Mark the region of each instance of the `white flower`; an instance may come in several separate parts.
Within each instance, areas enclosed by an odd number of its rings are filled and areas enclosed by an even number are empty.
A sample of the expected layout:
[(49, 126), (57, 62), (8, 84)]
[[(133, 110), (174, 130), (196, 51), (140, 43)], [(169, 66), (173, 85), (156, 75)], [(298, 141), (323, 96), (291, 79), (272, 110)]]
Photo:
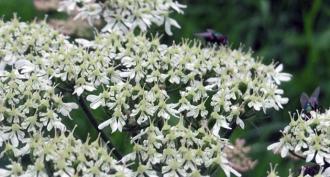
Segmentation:
[(77, 94), (77, 96), (80, 96), (84, 91), (85, 90), (89, 91), (90, 92), (95, 90), (95, 88), (92, 84), (86, 83), (86, 85), (84, 85), (74, 86), (74, 90), (73, 94)]
[(75, 10), (77, 1), (73, 0), (62, 0), (61, 2), (60, 0), (58, 11), (62, 11), (73, 12)]
[(59, 5), (59, 11), (65, 11), (72, 15), (76, 14), (75, 18), (83, 19), (87, 19), (87, 20), (91, 26), (96, 25), (95, 20), (104, 19), (105, 25), (101, 31), (104, 32), (111, 32), (116, 31), (122, 33), (126, 33), (129, 31), (134, 31), (135, 28), (139, 27), (140, 30), (144, 32), (154, 23), (159, 26), (165, 23), (165, 30), (167, 34), (172, 35), (171, 26), (180, 27), (177, 22), (173, 19), (168, 16), (173, 10), (178, 13), (183, 13), (183, 8), (186, 8), (186, 6), (172, 0), (144, 1), (131, 1), (127, 3), (123, 1), (116, 1), (109, 3), (105, 3), (97, 2), (89, 0), (62, 0)]
[[(9, 176), (18, 176), (22, 175), (23, 171), (23, 168), (21, 164), (16, 162), (12, 162), (12, 163), (6, 166), (9, 170), (10, 168), (10, 172), (8, 169), (8, 171), (2, 170), (2, 173), (7, 174)], [(9, 171), (9, 175), (8, 173)]]
[(196, 102), (197, 102), (203, 98), (207, 98), (208, 96), (207, 91), (208, 91), (212, 90), (207, 86), (204, 86), (202, 82), (198, 81), (193, 81), (191, 85), (192, 86), (190, 86), (186, 88), (187, 92), (192, 94), (193, 96), (193, 101)]
[(183, 165), (183, 162), (181, 161), (177, 161), (179, 160), (171, 159), (173, 160), (169, 160), (168, 165), (162, 167), (162, 170), (164, 177), (175, 177), (186, 176), (186, 173), (183, 169), (179, 168)]
[(63, 106), (59, 109), (59, 113), (60, 113), (64, 116), (71, 118), (70, 116), (70, 112), (74, 109), (78, 109), (80, 107), (75, 103), (63, 103)]
[(45, 168), (45, 165), (42, 159), (37, 159), (33, 165), (29, 165), (25, 173), (19, 177), (29, 177), (34, 176), (47, 177), (48, 175)]
[(86, 48), (90, 48), (94, 46), (95, 45), (94, 42), (84, 39), (80, 38), (76, 39), (75, 38), (75, 42), (76, 42), (80, 45)]
[(159, 100), (159, 102), (158, 107), (159, 107), (157, 116), (160, 117), (161, 117), (167, 120), (170, 119), (171, 116), (178, 116), (178, 112), (179, 113), (176, 109), (173, 108), (177, 107), (177, 104), (168, 104), (163, 100)]
[(278, 172), (276, 171), (277, 165), (277, 163), (274, 167), (271, 163), (270, 165), (270, 169), (271, 167), (270, 171), (267, 171), (268, 175), (267, 173), (267, 177), (279, 177), (281, 176), (278, 176)]
[(225, 116), (221, 115), (220, 115), (216, 112), (212, 112), (211, 115), (212, 118), (216, 119), (216, 121), (212, 128), (212, 131), (213, 135), (218, 136), (219, 136), (219, 134), (221, 127), (228, 129), (232, 129), (226, 119)]
[(90, 108), (91, 107), (92, 109), (96, 109), (100, 106), (104, 106), (103, 107), (106, 105), (106, 101), (110, 98), (110, 94), (109, 92), (105, 90), (104, 92), (97, 96), (95, 95), (88, 95), (86, 99), (91, 102)]
[(279, 152), (279, 150), (282, 158), (283, 158), (287, 156), (291, 147), (290, 145), (286, 143), (281, 140), (282, 141), (278, 142), (272, 144), (267, 147), (267, 150), (271, 150), (275, 152)]
[(180, 4), (176, 1), (171, 3), (170, 4), (170, 5), (173, 9), (179, 13), (183, 13), (182, 9), (186, 8), (188, 6), (181, 4)]
[(151, 164), (149, 163), (146, 165), (140, 164), (138, 167), (137, 171), (132, 173), (134, 174), (132, 175), (139, 177), (144, 177), (144, 174), (146, 174), (150, 177), (156, 177), (158, 176), (156, 172), (156, 171), (153, 170)]
[(141, 124), (149, 119), (150, 116), (153, 116), (157, 109), (157, 107), (150, 103), (144, 100), (143, 100), (137, 105), (135, 105), (135, 109), (133, 109), (131, 114), (129, 115), (132, 116), (138, 116), (137, 121), (138, 124)]
[(81, 8), (79, 8), (78, 13), (74, 18), (75, 19), (87, 19), (88, 23), (91, 25), (93, 25), (94, 24), (96, 20), (100, 19), (100, 15), (102, 11), (102, 6), (100, 4), (94, 3), (87, 3)]
[(30, 73), (30, 72), (35, 70), (35, 68), (34, 63), (33, 65), (30, 61), (22, 59), (23, 60), (19, 60), (15, 62), (15, 68), (18, 68), (16, 69), (21, 70), (21, 73)]
[(46, 126), (48, 131), (53, 130), (51, 129), (56, 128), (62, 131), (62, 132), (65, 131), (66, 127), (61, 121), (58, 116), (53, 110), (49, 109), (47, 109), (47, 111), (43, 113), (43, 112), (39, 114), (40, 116), (40, 121), (44, 124), (42, 125)]
[(281, 73), (282, 69), (283, 71), (283, 66), (284, 65), (280, 64), (275, 68), (275, 71), (272, 76), (274, 80), (277, 83), (275, 84), (279, 84), (283, 81), (287, 81), (291, 80), (291, 76), (292, 78), (291, 74), (285, 73)]
[(173, 19), (168, 17), (166, 17), (165, 20), (165, 32), (169, 35), (173, 35), (173, 34), (171, 30), (171, 26), (174, 26), (180, 29), (181, 28), (179, 24)]
[(318, 135), (313, 133), (308, 137), (306, 139), (308, 146), (308, 150), (304, 151), (303, 153), (306, 157), (306, 162), (309, 162), (315, 159), (315, 162), (318, 164), (323, 165), (324, 163), (324, 159), (329, 159), (330, 157), (330, 150), (328, 149), (329, 145), (325, 140), (323, 141), (325, 138), (324, 134), (322, 134)]
[(122, 117), (114, 117), (107, 120), (102, 123), (98, 126), (98, 130), (99, 128), (100, 130), (110, 125), (112, 132), (118, 131), (117, 130), (121, 132), (123, 127), (126, 123), (125, 124), (126, 116), (125, 118), (122, 114)]
[(22, 131), (22, 127), (19, 125), (14, 123), (10, 126), (12, 127), (2, 127), (3, 131), (3, 135), (1, 136), (3, 140), (9, 140), (14, 147), (18, 147), (19, 143), (23, 141), (25, 137), (25, 133)]
[(209, 160), (213, 161), (212, 162), (217, 164), (220, 165), (227, 177), (229, 177), (232, 172), (235, 176), (241, 177), (240, 176), (242, 175), (240, 173), (235, 170), (231, 167), (230, 168), (229, 162), (224, 156), (224, 155), (222, 152), (220, 155), (220, 153), (214, 158)]

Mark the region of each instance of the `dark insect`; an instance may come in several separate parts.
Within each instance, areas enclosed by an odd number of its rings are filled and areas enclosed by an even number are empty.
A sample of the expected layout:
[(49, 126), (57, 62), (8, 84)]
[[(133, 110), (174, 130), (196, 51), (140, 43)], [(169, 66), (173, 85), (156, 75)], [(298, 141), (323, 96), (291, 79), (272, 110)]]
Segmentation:
[(315, 176), (317, 173), (318, 175), (319, 169), (320, 171), (320, 166), (315, 164), (315, 165), (313, 164), (311, 165), (306, 165), (302, 168), (304, 168), (304, 172), (303, 173), (304, 175), (308, 175)]
[(310, 112), (313, 111), (319, 111), (320, 107), (318, 99), (320, 92), (320, 87), (317, 87), (314, 91), (310, 97), (309, 97), (305, 92), (301, 94), (300, 100), (301, 106), (302, 109), (304, 114), (309, 118), (310, 118)]
[(216, 32), (215, 31), (211, 29), (207, 29), (206, 32), (202, 32), (194, 34), (198, 37), (199, 37), (203, 38), (206, 42), (213, 44), (223, 45), (227, 45), (228, 43), (228, 38), (224, 35), (220, 33)]

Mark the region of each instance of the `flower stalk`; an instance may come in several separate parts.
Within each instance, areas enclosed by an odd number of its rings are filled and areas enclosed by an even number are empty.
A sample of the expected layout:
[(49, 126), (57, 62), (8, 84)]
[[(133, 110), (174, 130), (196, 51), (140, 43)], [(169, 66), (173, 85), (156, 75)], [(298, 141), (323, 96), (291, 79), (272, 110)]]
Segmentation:
[(112, 152), (116, 158), (117, 159), (121, 159), (122, 157), (122, 155), (118, 152), (114, 146), (109, 140), (109, 139), (105, 133), (102, 130), (98, 129), (98, 124), (95, 118), (89, 108), (87, 104), (82, 96), (80, 96), (77, 98), (80, 106), (85, 114), (87, 118), (94, 128), (99, 134), (102, 139), (107, 145), (108, 147)]

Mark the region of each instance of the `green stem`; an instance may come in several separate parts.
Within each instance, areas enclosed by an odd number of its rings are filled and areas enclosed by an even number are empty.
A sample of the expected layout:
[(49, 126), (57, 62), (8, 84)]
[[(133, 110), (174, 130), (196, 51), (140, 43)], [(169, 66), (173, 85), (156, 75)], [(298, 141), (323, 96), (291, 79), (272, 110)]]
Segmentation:
[[(77, 96), (78, 103), (82, 109), (89, 121), (95, 129), (100, 135), (100, 136), (104, 142), (106, 142), (107, 145), (110, 150), (114, 150), (112, 151), (114, 155), (117, 159), (121, 159), (122, 157), (122, 156), (114, 147), (110, 142), (108, 138), (104, 132), (102, 130), (98, 129), (98, 124), (95, 118), (89, 108), (87, 104), (82, 96), (78, 97)], [(63, 87), (59, 85), (56, 87), (58, 88), (63, 92), (72, 93), (73, 91), (73, 89), (72, 88), (68, 86), (69, 87)]]
[(121, 159), (122, 157), (122, 156), (115, 148), (111, 143), (106, 135), (102, 130), (98, 129), (98, 122), (97, 124), (96, 120), (90, 110), (85, 101), (83, 97), (78, 97), (78, 102), (80, 106), (84, 112), (89, 121), (95, 129), (99, 132), (100, 136), (103, 140), (103, 141), (107, 143), (108, 148), (114, 151), (112, 151), (114, 155), (117, 159)]
[(302, 160), (305, 160), (305, 157), (299, 155), (294, 152), (295, 151), (290, 150), (289, 152), (292, 153), (290, 154)]
[(219, 166), (216, 166), (212, 167), (211, 165), (210, 170), (211, 168), (209, 175), (210, 173), (210, 177), (215, 176), (217, 171), (218, 171)]

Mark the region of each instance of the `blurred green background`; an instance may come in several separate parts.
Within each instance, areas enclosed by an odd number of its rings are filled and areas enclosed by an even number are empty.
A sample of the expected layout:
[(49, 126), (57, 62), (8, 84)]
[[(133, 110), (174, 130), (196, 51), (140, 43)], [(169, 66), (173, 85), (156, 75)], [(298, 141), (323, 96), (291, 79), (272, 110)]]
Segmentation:
[[(270, 162), (279, 164), (279, 175), (286, 176), (290, 167), (295, 171), (301, 162), (285, 159), (266, 150), (267, 146), (279, 138), (279, 132), (289, 121), (288, 111), (292, 112), (300, 108), (299, 101), (300, 94), (305, 91), (310, 95), (316, 86), (321, 86), (320, 102), (325, 108), (329, 107), (330, 89), (330, 1), (322, 0), (218, 0), (186, 0), (180, 2), (188, 5), (184, 15), (174, 15), (182, 28), (174, 30), (174, 36), (164, 36), (163, 41), (170, 44), (172, 40), (179, 42), (181, 37), (195, 39), (194, 33), (204, 31), (209, 27), (228, 36), (231, 45), (234, 49), (242, 45), (246, 50), (251, 49), (255, 52), (255, 56), (261, 56), (265, 64), (273, 61), (283, 63), (285, 72), (290, 72), (294, 76), (290, 82), (283, 84), (284, 93), (291, 100), (280, 112), (270, 111), (265, 115), (261, 114), (258, 118), (246, 122), (247, 126), (245, 130), (236, 130), (231, 138), (241, 137), (246, 139), (248, 144), (252, 146), (251, 156), (259, 161), (256, 168), (242, 175), (249, 177), (261, 177), (266, 175)], [(10, 19), (15, 11), (23, 21), (32, 21), (35, 17), (44, 18), (45, 13), (36, 10), (32, 0), (0, 0), (0, 14), (6, 20)], [(77, 118), (72, 122), (66, 122), (72, 126), (78, 122), (77, 135), (83, 137), (88, 133), (95, 138), (97, 132), (86, 126), (88, 122), (83, 118)], [(130, 149), (128, 141), (122, 141), (122, 135), (114, 134), (112, 138), (121, 149), (123, 153), (127, 153)], [(76, 111), (72, 117), (84, 117), (80, 111)], [(51, 12), (50, 18), (57, 17), (56, 12)], [(94, 113), (102, 117), (102, 110)]]

